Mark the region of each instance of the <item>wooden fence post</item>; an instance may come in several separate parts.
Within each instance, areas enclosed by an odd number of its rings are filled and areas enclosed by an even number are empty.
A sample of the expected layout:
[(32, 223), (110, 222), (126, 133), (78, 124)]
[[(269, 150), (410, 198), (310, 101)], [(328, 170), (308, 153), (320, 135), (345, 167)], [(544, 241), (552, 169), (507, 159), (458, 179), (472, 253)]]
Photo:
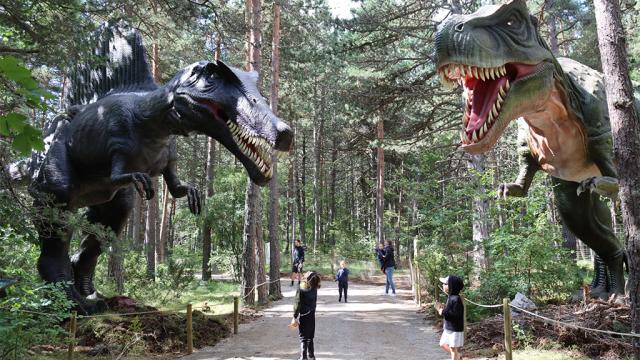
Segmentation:
[(467, 338), (467, 304), (465, 299), (464, 296), (461, 295), (461, 296), (463, 303), (463, 328), (464, 338)]
[(504, 330), (505, 360), (512, 360), (512, 330), (511, 311), (509, 302), (510, 302), (509, 298), (504, 298), (503, 301)]
[(416, 261), (416, 284), (417, 302), (419, 307), (421, 304), (421, 283), (420, 285), (421, 278), (421, 274), (420, 272), (418, 263)]
[(193, 334), (192, 313), (192, 304), (187, 304), (187, 312), (186, 316), (187, 330), (187, 354), (192, 354), (193, 352)]
[(233, 323), (233, 332), (234, 334), (238, 334), (238, 330), (239, 312), (239, 297), (235, 296), (237, 297), (234, 297), (234, 304)]
[(69, 329), (69, 341), (67, 359), (69, 360), (73, 360), (74, 358), (75, 339), (76, 335), (77, 323), (77, 313), (75, 310), (71, 315)]

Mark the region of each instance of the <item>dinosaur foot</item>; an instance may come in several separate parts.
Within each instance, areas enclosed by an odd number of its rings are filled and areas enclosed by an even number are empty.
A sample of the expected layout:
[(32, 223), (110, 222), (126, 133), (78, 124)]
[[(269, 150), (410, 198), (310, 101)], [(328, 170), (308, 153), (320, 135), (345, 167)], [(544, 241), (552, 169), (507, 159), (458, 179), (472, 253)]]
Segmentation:
[(616, 178), (604, 176), (600, 176), (598, 177), (592, 177), (582, 181), (579, 185), (577, 189), (577, 194), (579, 195), (586, 191), (594, 192), (600, 195), (613, 199), (617, 199), (617, 197), (619, 186), (618, 180)]

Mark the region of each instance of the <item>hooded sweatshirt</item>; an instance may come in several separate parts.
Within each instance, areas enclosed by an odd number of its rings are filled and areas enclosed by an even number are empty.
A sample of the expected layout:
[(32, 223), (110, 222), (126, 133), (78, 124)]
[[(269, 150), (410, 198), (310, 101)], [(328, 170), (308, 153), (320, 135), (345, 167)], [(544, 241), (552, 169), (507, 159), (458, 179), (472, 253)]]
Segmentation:
[(295, 296), (294, 305), (294, 317), (298, 318), (298, 314), (304, 316), (311, 314), (314, 316), (315, 314), (317, 299), (317, 289), (313, 289), (308, 286), (306, 282), (303, 282), (297, 292)]
[(463, 301), (459, 294), (464, 287), (462, 279), (454, 275), (450, 275), (448, 281), (449, 294), (446, 305), (442, 313), (444, 320), (444, 328), (454, 332), (460, 332), (464, 331), (464, 312)]

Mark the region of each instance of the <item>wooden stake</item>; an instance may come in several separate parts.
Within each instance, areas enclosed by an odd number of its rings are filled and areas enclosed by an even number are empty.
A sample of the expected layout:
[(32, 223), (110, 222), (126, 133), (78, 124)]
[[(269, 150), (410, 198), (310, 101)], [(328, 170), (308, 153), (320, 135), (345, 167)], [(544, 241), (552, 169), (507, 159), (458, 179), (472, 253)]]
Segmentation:
[(188, 304), (187, 307), (187, 316), (186, 320), (187, 324), (187, 354), (192, 354), (193, 352), (193, 334), (192, 313), (192, 304)]
[(512, 360), (512, 329), (511, 312), (509, 302), (509, 298), (503, 298), (503, 310), (504, 324), (505, 356), (505, 360)]
[(238, 334), (238, 330), (239, 310), (239, 297), (235, 296), (237, 297), (234, 297), (234, 305), (233, 324), (233, 332), (234, 334)]
[(71, 315), (69, 329), (69, 341), (67, 359), (69, 360), (73, 360), (74, 358), (75, 339), (76, 335), (77, 323), (77, 313), (75, 310)]
[(463, 303), (463, 328), (464, 338), (468, 337), (467, 336), (467, 305), (464, 296), (461, 295), (461, 296)]

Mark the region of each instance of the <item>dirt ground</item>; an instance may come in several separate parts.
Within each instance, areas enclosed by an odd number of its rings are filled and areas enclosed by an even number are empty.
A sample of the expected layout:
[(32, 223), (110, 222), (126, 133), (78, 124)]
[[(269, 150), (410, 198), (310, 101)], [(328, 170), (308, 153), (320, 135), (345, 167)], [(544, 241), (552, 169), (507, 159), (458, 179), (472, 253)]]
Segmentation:
[[(384, 295), (384, 287), (379, 278), (377, 284), (354, 281), (350, 283), (348, 304), (339, 303), (337, 285), (331, 281), (324, 281), (320, 290), (316, 316), (316, 335), (315, 340), (316, 358), (326, 360), (351, 359), (426, 359), (435, 360), (448, 358), (438, 345), (439, 338), (431, 323), (424, 320), (424, 315), (416, 313), (417, 308), (412, 299), (406, 280), (398, 279), (403, 288), (399, 290), (397, 298)], [(274, 303), (264, 311), (264, 316), (252, 322), (240, 326), (238, 335), (233, 335), (223, 340), (215, 346), (199, 349), (195, 354), (181, 358), (188, 360), (200, 360), (245, 359), (249, 360), (284, 359), (297, 359), (299, 345), (297, 331), (289, 329), (288, 325), (292, 316), (292, 303), (295, 291), (286, 280), (283, 284), (284, 299)]]

